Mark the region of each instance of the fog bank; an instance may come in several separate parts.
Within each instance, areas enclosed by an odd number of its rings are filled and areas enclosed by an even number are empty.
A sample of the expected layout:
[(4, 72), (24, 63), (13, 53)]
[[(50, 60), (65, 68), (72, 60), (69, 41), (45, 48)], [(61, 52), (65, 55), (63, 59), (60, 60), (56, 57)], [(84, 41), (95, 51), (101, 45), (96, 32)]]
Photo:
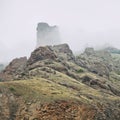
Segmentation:
[(65, 43), (64, 42), (69, 44), (72, 50), (77, 51), (81, 50), (88, 46), (97, 48), (100, 46), (109, 44), (118, 48), (120, 48), (120, 13), (119, 15), (120, 7), (120, 1), (118, 0), (99, 0), (101, 1), (95, 0), (70, 0), (72, 1), (66, 0), (62, 0), (58, 1), (54, 0), (0, 0), (0, 46), (1, 44), (0, 51), (0, 62), (4, 62), (11, 61), (13, 58), (23, 56), (29, 56), (32, 50), (35, 49), (37, 40), (36, 37), (36, 32), (37, 24), (40, 22), (45, 22), (52, 26), (56, 25), (59, 26), (61, 33), (62, 42)]

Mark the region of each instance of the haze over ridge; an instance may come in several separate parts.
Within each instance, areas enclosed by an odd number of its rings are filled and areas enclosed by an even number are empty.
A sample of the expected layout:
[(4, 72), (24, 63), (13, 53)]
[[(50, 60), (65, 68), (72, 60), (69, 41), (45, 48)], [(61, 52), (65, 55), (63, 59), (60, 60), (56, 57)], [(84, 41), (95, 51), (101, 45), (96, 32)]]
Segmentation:
[(51, 25), (57, 25), (60, 27), (62, 38), (62, 42), (68, 42), (72, 50), (76, 51), (82, 49), (87, 46), (100, 46), (105, 44), (109, 44), (119, 48), (120, 44), (119, 39), (120, 41), (120, 16), (119, 12), (120, 10), (119, 5), (120, 7), (120, 1), (118, 0), (100, 0), (102, 1), (90, 0), (92, 1), (86, 0), (82, 1), (82, 0), (74, 0), (68, 1), (70, 0), (62, 1), (64, 0), (58, 1), (54, 0), (48, 1), (50, 0), (25, 0), (27, 1), (21, 0), (0, 0), (0, 36), (0, 62), (4, 62), (9, 61), (14, 58), (16, 57), (25, 56), (25, 55), (29, 56), (30, 52), (35, 48), (36, 42), (36, 31), (37, 23), (40, 22), (46, 22)]

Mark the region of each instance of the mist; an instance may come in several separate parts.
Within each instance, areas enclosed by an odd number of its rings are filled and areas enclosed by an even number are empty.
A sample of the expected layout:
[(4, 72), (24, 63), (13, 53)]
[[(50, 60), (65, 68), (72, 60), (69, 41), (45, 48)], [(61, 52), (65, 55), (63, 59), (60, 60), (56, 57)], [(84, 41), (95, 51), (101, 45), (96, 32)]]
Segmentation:
[(93, 47), (99, 48), (98, 47), (106, 45), (110, 45), (115, 47), (120, 48), (120, 13), (119, 15), (120, 7), (120, 1), (118, 0), (99, 0), (101, 1), (95, 0), (60, 0), (61, 1), (53, 0), (0, 0), (0, 46), (1, 44), (0, 51), (0, 63), (3, 62), (8, 62), (17, 57), (25, 56), (29, 57), (30, 53), (35, 49), (37, 40), (36, 37), (36, 30), (38, 22), (45, 22), (49, 24), (50, 25), (58, 25), (61, 33), (62, 43), (68, 43), (73, 51), (78, 51), (83, 50), (83, 49), (88, 46)]

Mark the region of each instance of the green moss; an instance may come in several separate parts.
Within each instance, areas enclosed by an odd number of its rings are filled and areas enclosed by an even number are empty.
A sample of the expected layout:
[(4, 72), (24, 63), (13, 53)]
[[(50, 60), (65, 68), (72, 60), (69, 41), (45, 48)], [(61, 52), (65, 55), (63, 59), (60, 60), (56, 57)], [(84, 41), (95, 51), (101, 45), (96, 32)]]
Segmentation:
[(12, 86), (10, 88), (9, 86), (9, 90), (12, 92), (15, 92), (15, 88)]
[(77, 73), (83, 73), (85, 71), (83, 69), (79, 69), (78, 71), (77, 69)]

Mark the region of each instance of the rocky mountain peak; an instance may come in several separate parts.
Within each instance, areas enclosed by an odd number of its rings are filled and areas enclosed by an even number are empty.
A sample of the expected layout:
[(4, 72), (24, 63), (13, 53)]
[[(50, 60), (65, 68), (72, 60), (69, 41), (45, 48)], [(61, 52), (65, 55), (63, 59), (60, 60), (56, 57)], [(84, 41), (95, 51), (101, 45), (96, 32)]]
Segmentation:
[(74, 61), (75, 59), (75, 58), (72, 51), (69, 46), (68, 44), (59, 44), (61, 45), (56, 45), (52, 47), (52, 50), (57, 54), (58, 58), (61, 58), (63, 60), (70, 61)]
[(84, 52), (85, 54), (90, 55), (91, 55), (95, 53), (94, 48), (90, 47), (87, 47)]
[(37, 30), (38, 31), (42, 31), (48, 29), (49, 29), (49, 25), (47, 23), (41, 22), (42, 23), (38, 23)]
[(115, 56), (108, 51), (104, 50), (95, 50), (92, 48), (86, 48), (84, 52), (78, 56), (74, 56), (74, 55), (68, 44), (62, 44), (56, 45), (59, 40), (59, 31), (57, 26), (50, 26), (46, 23), (39, 23), (37, 29), (37, 47), (31, 54), (30, 59), (29, 57), (28, 61), (26, 57), (17, 58), (11, 61), (9, 65), (0, 73), (0, 120), (52, 120), (50, 119), (57, 120), (120, 120), (120, 60), (116, 60)]
[(37, 30), (37, 47), (41, 46), (52, 45), (60, 44), (60, 34), (58, 26), (51, 26), (46, 23), (42, 22), (40, 23), (38, 23)]
[(34, 50), (31, 54), (30, 58), (28, 60), (28, 64), (32, 64), (39, 61), (47, 59), (52, 59), (53, 61), (56, 57), (55, 53), (53, 51), (50, 46), (46, 46), (44, 47), (40, 47)]

